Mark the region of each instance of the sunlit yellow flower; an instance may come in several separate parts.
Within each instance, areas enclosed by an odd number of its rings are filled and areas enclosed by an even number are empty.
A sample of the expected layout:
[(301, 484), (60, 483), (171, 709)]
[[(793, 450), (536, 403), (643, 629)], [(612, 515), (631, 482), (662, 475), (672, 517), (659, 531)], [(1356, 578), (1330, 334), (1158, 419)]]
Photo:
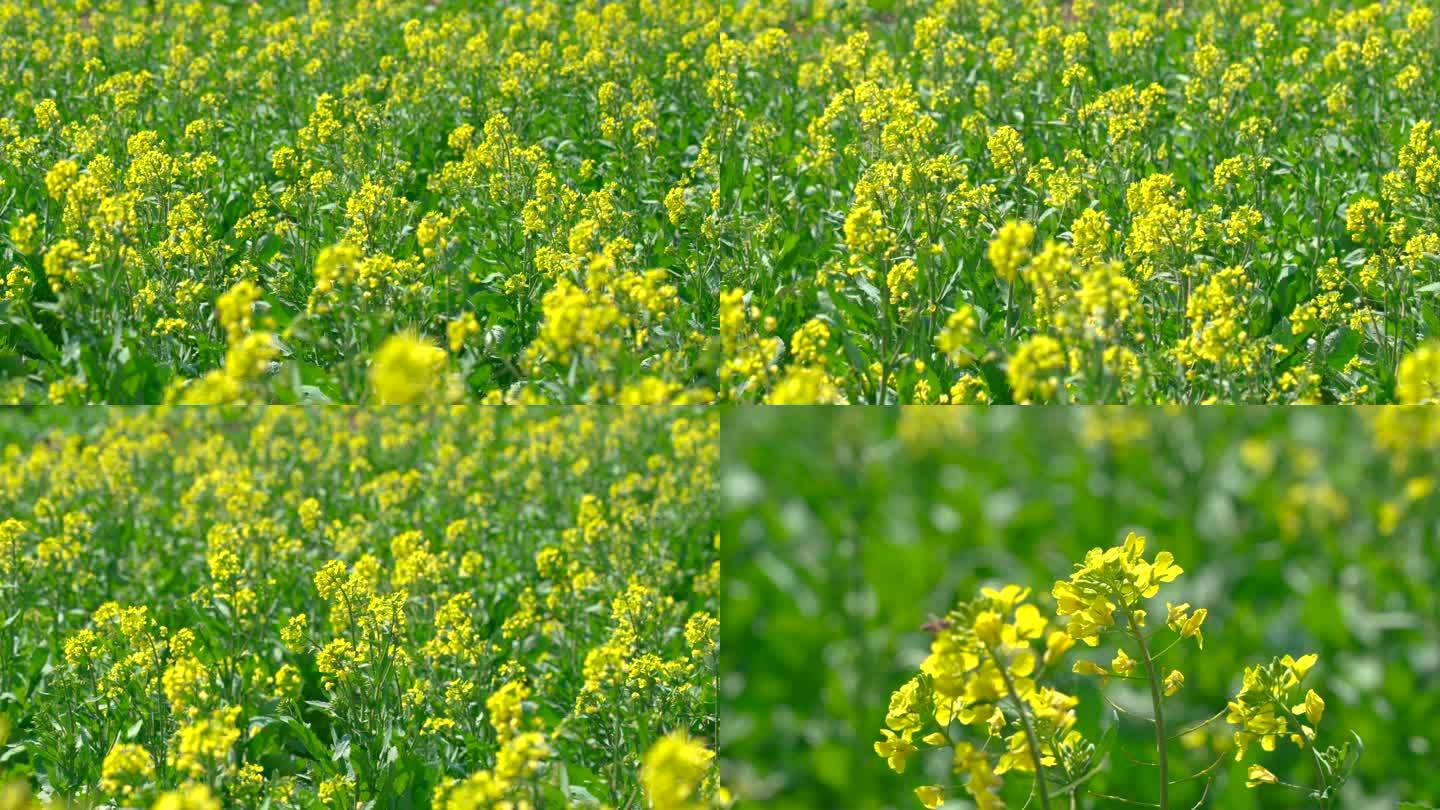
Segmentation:
[(372, 361), (370, 380), (376, 401), (382, 404), (408, 404), (418, 402), (433, 393), (448, 358), (444, 350), (411, 334), (402, 333), (389, 337), (376, 352)]

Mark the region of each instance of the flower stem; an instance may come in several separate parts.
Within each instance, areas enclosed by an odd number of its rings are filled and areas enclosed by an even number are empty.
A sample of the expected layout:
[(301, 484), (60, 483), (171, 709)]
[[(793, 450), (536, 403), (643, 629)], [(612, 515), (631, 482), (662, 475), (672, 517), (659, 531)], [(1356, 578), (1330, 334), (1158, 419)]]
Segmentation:
[(1016, 703), (1036, 771), (1036, 788), (1040, 796), (1042, 810), (1050, 810), (1050, 806), (1042, 754), (1029, 715), (1008, 671), (993, 650), (986, 644), (986, 649), (1001, 674), (1010, 695)]
[(1315, 746), (1315, 741), (1313, 736), (1305, 742), (1312, 754), (1312, 761), (1321, 787), (1316, 793), (1317, 802), (1322, 810), (1328, 810), (1329, 802), (1325, 795), (1329, 788), (1329, 783), (1321, 763), (1319, 754)]
[(1131, 631), (1139, 644), (1142, 661), (1145, 665), (1150, 686), (1156, 733), (1157, 754), (1160, 784), (1159, 809), (1165, 810), (1169, 808), (1168, 750), (1162, 704), (1163, 697), (1153, 658), (1150, 654), (1142, 629), (1137, 625), (1133, 612), (1127, 610), (1126, 614)]

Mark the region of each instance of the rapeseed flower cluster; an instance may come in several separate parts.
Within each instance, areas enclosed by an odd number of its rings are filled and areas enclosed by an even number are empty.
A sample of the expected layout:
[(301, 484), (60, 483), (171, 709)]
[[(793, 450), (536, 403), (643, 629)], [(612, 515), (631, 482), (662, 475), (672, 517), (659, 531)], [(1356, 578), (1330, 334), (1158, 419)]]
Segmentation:
[[(1429, 2), (1288, 6), (1249, 0), (1225, 9), (1137, 0), (1123, 4), (925, 0), (892, 3), (701, 0), (528, 0), (471, 7), (422, 2), (275, 2), (209, 10), (205, 4), (10, 3), (0, 47), (18, 66), (0, 81), (0, 348), (0, 402), (152, 403), (480, 401), (674, 403), (1421, 402), (1431, 386), (1440, 223), (1431, 202), (1440, 182), (1437, 19)], [(958, 353), (950, 322), (976, 318)]]
[[(1436, 56), (1440, 40), (1433, 4), (1420, 0), (1389, 5), (1201, 4), (927, 0), (884, 4), (825, 2), (736, 44), (741, 80), (731, 151), (745, 179), (720, 188), (733, 252), (722, 256), (725, 288), (746, 301), (745, 323), (727, 352), (746, 384), (721, 388), (721, 397), (756, 402), (807, 394), (816, 402), (916, 403), (1231, 402), (1417, 403), (1431, 397), (1440, 229), (1432, 194), (1440, 185)], [(830, 336), (818, 351), (811, 337), (818, 320)], [(792, 386), (798, 372), (827, 385)]]
[(1359, 737), (1353, 733), (1338, 746), (1330, 745), (1322, 751), (1318, 745), (1318, 729), (1326, 708), (1325, 700), (1312, 688), (1307, 688), (1303, 695), (1299, 691), (1319, 658), (1313, 653), (1296, 659), (1289, 655), (1273, 659), (1266, 664), (1246, 668), (1241, 689), (1228, 706), (1227, 722), (1239, 727), (1235, 733), (1236, 761), (1243, 760), (1250, 745), (1257, 742), (1265, 752), (1275, 751), (1278, 740), (1287, 739), (1304, 752), (1314, 765), (1315, 784), (1304, 786), (1284, 782), (1262, 765), (1256, 763), (1249, 765), (1247, 786), (1278, 785), (1295, 790), (1314, 799), (1322, 808), (1332, 806), (1364, 749)]
[(500, 402), (709, 401), (717, 395), (716, 319), (725, 213), (719, 188), (732, 165), (752, 38), (778, 59), (790, 46), (777, 33), (787, 14), (775, 3), (739, 11), (730, 0), (512, 3), (437, 7), (425, 1), (315, 3), (283, 0), (252, 5), (0, 3), (0, 48), (9, 69), (0, 81), (0, 304), (0, 400), (7, 402), (388, 402), (464, 398)]
[[(984, 588), (979, 599), (960, 605), (936, 626), (931, 648), (916, 677), (893, 693), (882, 740), (875, 744), (875, 752), (888, 760), (893, 770), (903, 774), (908, 758), (924, 748), (954, 748), (954, 775), (964, 780), (965, 791), (981, 808), (1005, 807), (999, 793), (1006, 772), (1033, 774), (1037, 785), (1045, 785), (1047, 770), (1059, 785), (1088, 769), (1094, 749), (1075, 728), (1077, 699), (1039, 682), (1074, 643), (1063, 631), (1053, 630), (1037, 606), (1028, 602), (1029, 589), (1009, 584), (1000, 590)], [(968, 727), (983, 740), (993, 740), (1001, 753), (993, 757), (981, 746), (953, 739), (952, 726)], [(926, 785), (916, 790), (923, 805), (937, 808), (946, 798), (944, 785)]]
[(581, 806), (719, 807), (727, 802), (714, 761), (719, 630), (719, 549), (714, 520), (718, 419), (703, 410), (449, 406), (363, 410), (264, 408), (111, 410), (73, 414), (76, 424), (52, 427), (4, 448), (0, 479), (0, 604), (0, 646), (26, 654), (0, 657), (0, 735), (15, 745), (0, 767), (0, 784), (19, 780), (39, 796), (98, 806), (174, 808), (416, 806), (466, 808)]
[[(1175, 732), (1173, 708), (1167, 723), (1166, 703), (1185, 687), (1184, 672), (1159, 662), (1178, 645), (1190, 639), (1203, 652), (1207, 609), (1168, 601), (1162, 629), (1149, 620), (1149, 602), (1184, 573), (1168, 551), (1145, 557), (1146, 538), (1132, 532), (1118, 546), (1091, 549), (1067, 579), (1056, 581), (1051, 591), (1057, 625), (1030, 598), (1031, 590), (1016, 584), (982, 589), (979, 597), (926, 624), (933, 638), (916, 675), (893, 693), (875, 751), (897, 773), (905, 773), (912, 759), (938, 749), (947, 751), (944, 770), (953, 781), (916, 787), (915, 794), (922, 805), (933, 810), (962, 791), (980, 808), (1002, 808), (1019, 797), (1045, 808), (1062, 799), (1074, 805), (1082, 793), (1111, 799), (1084, 786), (1109, 764), (1114, 729), (1088, 737), (1080, 727), (1080, 697), (1057, 688), (1068, 674), (1096, 678), (1102, 690), (1115, 681), (1137, 683), (1148, 689), (1152, 714), (1144, 716), (1102, 696), (1116, 714), (1153, 726), (1155, 760), (1136, 763), (1155, 768), (1156, 792), (1150, 806), (1173, 808), (1172, 794), (1186, 784), (1202, 788), (1201, 805), (1220, 762), (1193, 774), (1177, 776), (1170, 771), (1171, 747), (1207, 736), (1203, 729), (1227, 712), (1222, 711), (1184, 731)], [(1300, 697), (1298, 689), (1317, 659), (1311, 654), (1298, 660), (1288, 656), (1245, 670), (1240, 694), (1229, 703), (1227, 720), (1240, 728), (1234, 735), (1235, 760), (1241, 760), (1253, 742), (1272, 752), (1278, 739), (1287, 737), (1302, 749), (1312, 750), (1325, 701), (1312, 689)], [(1320, 784), (1304, 789), (1328, 808), (1360, 755), (1357, 742), (1314, 753)], [(1114, 655), (1107, 663), (1082, 657), (1066, 668), (1063, 660), (1077, 644), (1096, 649), (1103, 643)], [(1255, 763), (1246, 774), (1249, 787), (1278, 783), (1275, 775)], [(1006, 786), (1007, 774), (1029, 774), (1023, 791)], [(1172, 638), (1161, 647), (1161, 633), (1167, 629)]]

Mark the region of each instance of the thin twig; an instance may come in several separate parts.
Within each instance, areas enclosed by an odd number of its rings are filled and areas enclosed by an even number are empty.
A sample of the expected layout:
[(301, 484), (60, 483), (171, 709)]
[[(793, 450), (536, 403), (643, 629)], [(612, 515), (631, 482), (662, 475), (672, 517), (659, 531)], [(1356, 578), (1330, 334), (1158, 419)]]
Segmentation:
[(1191, 810), (1199, 810), (1208, 796), (1209, 791), (1213, 785), (1214, 781), (1213, 777), (1207, 780), (1202, 795), (1195, 805), (1192, 806)]
[(1176, 733), (1168, 738), (1170, 740), (1178, 739), (1186, 735), (1202, 728), (1217, 719), (1227, 711), (1228, 707), (1221, 710), (1204, 721), (1196, 725)]
[(1178, 784), (1202, 777), (1208, 774), (1218, 767), (1228, 754), (1223, 752), (1211, 765), (1193, 774), (1174, 780), (1173, 784)]
[(1131, 711), (1123, 708), (1116, 704), (1107, 696), (1101, 693), (1102, 698), (1115, 710), (1120, 713), (1133, 717), (1138, 720), (1153, 723), (1154, 719)]
[(1159, 807), (1159, 803), (1146, 802), (1138, 801), (1116, 796), (1089, 791), (1090, 795), (1100, 798), (1115, 801), (1134, 806), (1147, 807)]

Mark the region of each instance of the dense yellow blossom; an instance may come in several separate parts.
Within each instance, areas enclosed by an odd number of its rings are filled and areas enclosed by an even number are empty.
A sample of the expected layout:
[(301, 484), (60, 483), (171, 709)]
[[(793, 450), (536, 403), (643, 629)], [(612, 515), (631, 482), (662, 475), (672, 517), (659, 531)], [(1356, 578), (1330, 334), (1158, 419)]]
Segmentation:
[[(408, 332), (457, 356), (452, 395), (506, 402), (617, 401), (632, 379), (652, 377), (668, 401), (704, 401), (713, 389), (716, 300), (725, 269), (715, 249), (727, 241), (719, 191), (737, 155), (733, 147), (745, 62), (787, 51), (777, 7), (739, 12), (729, 0), (626, 0), (617, 4), (507, 3), (437, 8), (427, 1), (316, 3), (282, 0), (254, 5), (21, 4), (1, 13), (0, 49), (8, 66), (0, 112), (0, 190), (8, 201), (0, 219), (0, 302), (4, 303), (0, 381), (8, 401), (193, 402), (389, 401), (396, 390), (372, 391), (369, 376), (390, 336)], [(274, 346), (262, 374), (236, 376), (232, 356), (243, 330), (272, 333)]]
[[(780, 25), (782, 49), (759, 34), (736, 41), (733, 135), (725, 143), (737, 180), (723, 185), (709, 222), (722, 239), (723, 288), (745, 291), (745, 333), (725, 356), (745, 385), (723, 385), (720, 397), (754, 403), (771, 401), (776, 387), (824, 370), (833, 385), (787, 386), (786, 400), (924, 404), (929, 402), (1382, 403), (1400, 400), (1398, 364), (1434, 336), (1440, 229), (1432, 197), (1440, 185), (1439, 104), (1433, 87), (1440, 32), (1426, 3), (1282, 6), (1246, 1), (1234, 4), (863, 2), (825, 1)], [(818, 318), (831, 333), (825, 348), (799, 356), (773, 349)], [(969, 307), (975, 326), (949, 319)]]
[[(34, 655), (0, 658), (0, 694), (34, 689), (0, 716), (0, 743), (24, 745), (24, 771), (6, 770), (33, 788), (125, 807), (345, 807), (406, 801), (439, 808), (545, 807), (560, 779), (613, 808), (649, 790), (657, 806), (708, 807), (725, 804), (713, 756), (720, 640), (718, 535), (715, 520), (718, 415), (697, 408), (502, 408), (433, 405), (366, 409), (261, 407), (118, 409), (73, 414), (74, 423), (11, 421), (0, 476), (0, 606), (10, 617), (0, 637)], [(647, 737), (685, 741), (646, 758), (638, 741)]]

